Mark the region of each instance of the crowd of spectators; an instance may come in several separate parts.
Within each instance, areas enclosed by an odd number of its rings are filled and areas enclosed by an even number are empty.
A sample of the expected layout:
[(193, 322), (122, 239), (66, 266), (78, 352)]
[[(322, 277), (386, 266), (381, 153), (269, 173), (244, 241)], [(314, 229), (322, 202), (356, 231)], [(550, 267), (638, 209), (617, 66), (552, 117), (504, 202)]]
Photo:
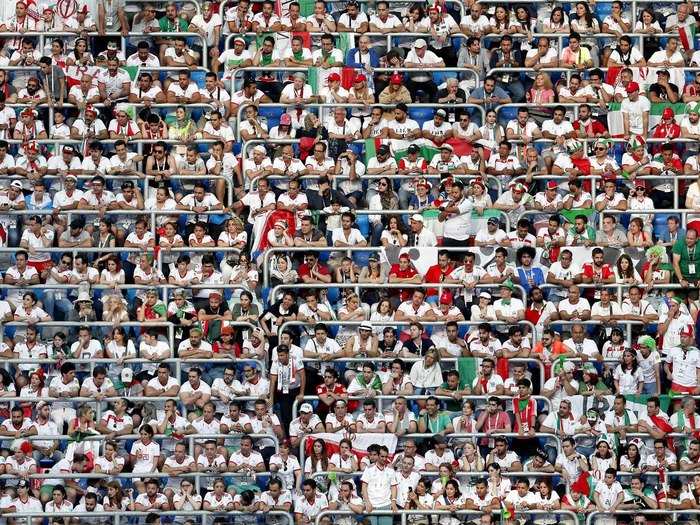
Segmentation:
[(2, 275), (0, 373), (0, 522), (51, 525), (129, 523), (284, 523), (287, 512), (297, 524), (487, 525), (494, 522), (575, 525), (595, 511), (594, 524), (695, 522), (700, 506), (700, 351), (697, 347), (700, 269), (700, 147), (700, 55), (693, 41), (698, 10), (693, 3), (554, 2), (503, 4), (492, 2), (197, 2), (183, 3), (60, 0), (46, 4), (21, 0), (0, 5), (0, 230)]

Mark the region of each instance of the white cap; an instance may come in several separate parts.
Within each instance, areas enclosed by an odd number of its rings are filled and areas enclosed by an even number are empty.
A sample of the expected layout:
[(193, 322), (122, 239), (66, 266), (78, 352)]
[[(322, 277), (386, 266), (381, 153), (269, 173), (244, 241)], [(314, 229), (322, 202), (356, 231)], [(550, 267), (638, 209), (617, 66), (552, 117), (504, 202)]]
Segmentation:
[(421, 38), (418, 38), (414, 43), (413, 47), (416, 48), (422, 48), (427, 47), (427, 44), (425, 40)]
[(422, 215), (420, 214), (413, 214), (410, 218), (411, 220), (423, 223), (424, 221), (424, 219)]
[(300, 406), (299, 411), (301, 413), (311, 413), (313, 412), (313, 408), (311, 404), (309, 403), (304, 403)]
[(360, 324), (359, 329), (372, 330), (372, 324), (368, 321), (364, 321)]
[(259, 152), (265, 154), (267, 154), (267, 152), (266, 148), (262, 145), (257, 145), (251, 150), (254, 152)]

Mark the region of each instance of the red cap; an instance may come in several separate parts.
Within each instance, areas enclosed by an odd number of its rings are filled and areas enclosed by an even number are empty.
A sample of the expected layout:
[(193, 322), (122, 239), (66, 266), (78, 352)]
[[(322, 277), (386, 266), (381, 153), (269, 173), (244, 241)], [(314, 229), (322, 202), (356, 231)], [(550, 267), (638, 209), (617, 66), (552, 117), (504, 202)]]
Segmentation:
[(439, 6), (435, 4), (428, 7), (427, 11), (428, 13), (432, 11), (440, 12), (441, 10)]
[(666, 120), (674, 118), (675, 115), (673, 110), (671, 107), (667, 107), (663, 110), (662, 115), (662, 119)]
[(410, 261), (410, 255), (407, 253), (402, 253), (401, 255), (400, 253), (399, 259), (405, 259)]
[(32, 444), (28, 441), (23, 441), (19, 448), (26, 455), (28, 455), (32, 453), (33, 449)]
[(340, 75), (337, 73), (331, 73), (328, 77), (328, 82), (340, 81), (341, 79)]
[(453, 300), (451, 293), (447, 291), (445, 291), (440, 295), (439, 302), (441, 304), (452, 304), (452, 300)]
[(558, 188), (558, 184), (555, 180), (551, 180), (547, 182), (546, 187), (548, 189), (556, 189)]
[(640, 90), (639, 84), (633, 81), (630, 81), (626, 88), (626, 92), (629, 93), (627, 94), (632, 93)]
[(688, 324), (681, 330), (680, 335), (683, 336), (688, 337), (692, 337), (694, 333), (694, 328), (692, 324)]
[(367, 78), (364, 74), (360, 74), (355, 77), (353, 82), (356, 83), (360, 82), (364, 82), (368, 79)]
[(398, 73), (395, 73), (391, 75), (390, 79), (390, 83), (396, 85), (400, 85), (403, 83), (403, 79), (402, 75)]

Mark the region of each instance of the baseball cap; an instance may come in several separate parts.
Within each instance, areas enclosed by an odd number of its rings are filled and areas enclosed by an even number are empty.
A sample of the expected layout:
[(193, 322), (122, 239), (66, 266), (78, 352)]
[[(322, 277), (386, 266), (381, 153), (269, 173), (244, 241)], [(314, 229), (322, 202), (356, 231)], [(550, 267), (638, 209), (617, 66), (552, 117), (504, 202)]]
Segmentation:
[(490, 300), (493, 297), (487, 292), (482, 292), (479, 294), (479, 298), (485, 298)]
[(414, 154), (419, 152), (420, 150), (420, 149), (417, 145), (413, 144), (412, 144), (408, 147), (407, 152), (410, 154)]
[(17, 486), (19, 488), (28, 489), (29, 487), (29, 481), (25, 479), (20, 479)]
[(304, 403), (300, 406), (299, 411), (301, 413), (311, 413), (313, 412), (313, 408), (311, 404), (309, 403)]
[(118, 49), (118, 45), (117, 42), (113, 41), (109, 41), (107, 45), (107, 49), (111, 50), (115, 50)]
[(244, 46), (246, 43), (246, 42), (244, 38), (240, 37), (235, 37), (233, 41), (234, 44), (238, 43), (242, 43)]
[(280, 119), (279, 123), (282, 125), (291, 125), (291, 116), (287, 113), (283, 113), (280, 118)]
[(133, 370), (130, 368), (123, 368), (121, 372), (121, 382), (126, 386), (130, 385), (132, 383), (133, 379)]
[(425, 40), (421, 38), (418, 38), (414, 43), (413, 47), (416, 48), (422, 48), (427, 47), (427, 44)]
[(451, 294), (447, 291), (445, 291), (440, 295), (439, 302), (441, 304), (451, 304), (453, 299)]
[(62, 152), (65, 153), (71, 153), (71, 154), (75, 153), (75, 150), (73, 146), (69, 145), (64, 145), (62, 149)]
[(354, 79), (353, 81), (354, 83), (363, 82), (367, 81), (367, 77), (363, 74), (358, 74)]
[(410, 218), (410, 220), (423, 223), (424, 221), (424, 219), (422, 215), (420, 214), (413, 214)]
[(379, 154), (386, 155), (390, 153), (390, 148), (387, 144), (383, 144), (378, 148), (377, 153)]
[(328, 82), (340, 81), (341, 79), (340, 75), (337, 73), (331, 73), (328, 77)]
[[(454, 150), (454, 148), (449, 144), (445, 143), (440, 146), (440, 150), (447, 150), (451, 152), (455, 151)], [(438, 115), (440, 111), (442, 111), (443, 110), (438, 110)], [(444, 111), (443, 112), (444, 114)]]
[(556, 189), (558, 188), (558, 184), (556, 181), (552, 180), (551, 180), (547, 182), (546, 188), (549, 189)]
[(660, 69), (656, 71), (656, 73), (657, 75), (662, 74), (670, 77), (670, 74), (668, 70), (666, 69)]
[(398, 73), (395, 73), (391, 75), (390, 79), (390, 83), (395, 85), (399, 85), (403, 83), (403, 79), (402, 75)]
[(665, 107), (662, 113), (662, 119), (670, 119), (674, 118), (675, 115), (673, 109), (670, 107)]
[(79, 180), (78, 179), (77, 176), (76, 176), (72, 174), (67, 174), (65, 178), (66, 180), (71, 179), (75, 181)]
[(443, 109), (438, 109), (435, 113), (436, 116), (440, 116), (444, 118), (446, 118), (447, 114), (445, 110)]
[(489, 217), (487, 221), (487, 224), (494, 224), (499, 225), (500, 223), (500, 222), (498, 217)]
[(359, 329), (362, 330), (372, 330), (372, 324), (368, 321), (364, 321), (359, 325)]
[(18, 189), (22, 189), (22, 183), (18, 180), (13, 180), (10, 185), (10, 186)]
[(368, 260), (373, 261), (379, 261), (379, 256), (377, 253), (373, 253), (369, 255)]
[(628, 93), (632, 93), (640, 90), (639, 84), (633, 81), (632, 81), (630, 82), (629, 82), (626, 88), (626, 92)]
[(407, 253), (401, 253), (399, 257), (400, 261), (401, 259), (410, 260), (411, 259), (409, 254)]
[(692, 324), (686, 324), (682, 329), (680, 333), (681, 336), (688, 337), (692, 337), (694, 333), (694, 328)]
[(302, 72), (297, 72), (293, 74), (293, 78), (298, 78), (304, 80), (306, 80), (306, 75)]

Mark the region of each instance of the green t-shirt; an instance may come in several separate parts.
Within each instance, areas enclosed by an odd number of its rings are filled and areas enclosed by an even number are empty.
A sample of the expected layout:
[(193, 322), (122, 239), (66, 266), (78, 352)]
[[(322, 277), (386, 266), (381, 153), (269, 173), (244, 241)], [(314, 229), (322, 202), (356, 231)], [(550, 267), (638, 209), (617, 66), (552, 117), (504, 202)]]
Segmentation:
[(177, 22), (173, 22), (166, 17), (162, 17), (159, 21), (160, 32), (186, 32), (188, 29), (188, 25), (187, 21), (180, 17), (177, 18)]
[[(446, 404), (446, 411), (457, 412), (461, 411), (462, 407), (461, 403), (456, 400), (449, 400)], [(446, 381), (441, 385), (441, 389), (453, 392), (458, 389), (451, 389)]]
[(693, 281), (700, 280), (700, 244), (696, 243), (693, 248), (688, 248), (688, 247), (684, 238), (678, 240), (673, 244), (672, 253), (680, 256), (680, 261), (679, 265), (683, 276)]
[(433, 433), (437, 433), (441, 432), (447, 428), (451, 423), (451, 419), (449, 415), (443, 412), (439, 412), (435, 418), (431, 418), (428, 414), (421, 416), (427, 422), (428, 432)]

